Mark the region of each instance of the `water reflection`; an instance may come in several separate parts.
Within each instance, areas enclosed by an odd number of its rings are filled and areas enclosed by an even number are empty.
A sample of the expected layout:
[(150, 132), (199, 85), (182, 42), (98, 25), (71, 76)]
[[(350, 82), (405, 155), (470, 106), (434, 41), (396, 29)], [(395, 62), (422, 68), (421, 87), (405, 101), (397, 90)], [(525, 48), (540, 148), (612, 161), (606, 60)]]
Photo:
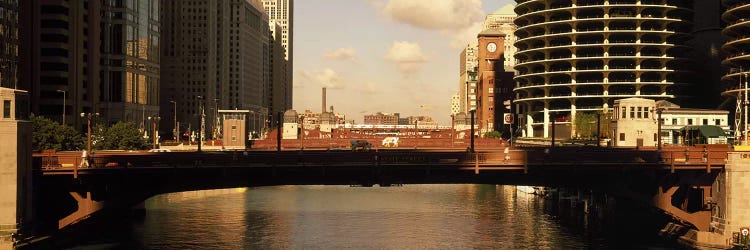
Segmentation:
[(145, 205), (146, 213), (145, 218), (135, 219), (129, 232), (121, 232), (126, 237), (112, 240), (121, 246), (154, 249), (403, 249), (464, 249), (468, 248), (491, 249), (561, 249), (599, 248), (614, 244), (578, 228), (563, 226), (556, 213), (566, 213), (557, 204), (526, 193), (517, 192), (513, 186), (475, 185), (410, 185), (401, 187), (367, 188), (340, 186), (288, 186), (192, 192), (162, 195), (148, 200)]

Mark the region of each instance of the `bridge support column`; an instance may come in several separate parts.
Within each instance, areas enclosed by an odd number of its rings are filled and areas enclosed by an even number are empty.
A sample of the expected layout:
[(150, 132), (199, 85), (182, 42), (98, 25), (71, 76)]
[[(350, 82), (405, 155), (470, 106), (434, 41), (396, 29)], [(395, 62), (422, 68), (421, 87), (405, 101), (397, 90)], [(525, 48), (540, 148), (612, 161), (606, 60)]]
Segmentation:
[[(743, 245), (746, 247), (750, 246), (750, 236), (743, 236), (741, 232), (742, 228), (750, 228), (750, 185), (747, 181), (750, 177), (750, 152), (728, 152), (728, 159), (724, 170), (720, 172), (712, 185), (710, 195), (707, 195), (706, 205), (711, 208), (710, 220), (706, 229), (690, 230), (679, 238), (681, 243), (697, 249), (727, 249)], [(670, 225), (664, 229), (676, 231), (681, 226), (675, 225)]]
[(58, 223), (58, 230), (66, 226), (79, 221), (89, 216), (95, 212), (101, 210), (104, 206), (104, 202), (98, 202), (93, 200), (91, 192), (87, 192), (85, 197), (77, 192), (70, 192), (70, 195), (76, 200), (78, 208), (74, 213), (69, 215), (62, 219)]
[[(12, 249), (13, 245), (12, 235), (18, 232), (25, 233), (32, 220), (31, 177), (31, 134), (32, 130), (30, 122), (12, 119), (0, 118), (0, 139), (3, 143), (0, 153), (0, 249)], [(7, 101), (8, 93), (0, 87), (0, 99)], [(16, 103), (14, 99), (10, 99), (11, 103)]]

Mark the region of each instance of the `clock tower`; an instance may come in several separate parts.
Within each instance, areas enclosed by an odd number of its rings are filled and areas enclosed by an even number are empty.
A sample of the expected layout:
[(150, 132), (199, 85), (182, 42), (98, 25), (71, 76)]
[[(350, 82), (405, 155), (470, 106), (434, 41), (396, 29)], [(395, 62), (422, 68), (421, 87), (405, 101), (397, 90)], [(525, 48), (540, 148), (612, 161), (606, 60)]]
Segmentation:
[[(492, 30), (486, 30), (478, 34), (478, 65), (477, 98), (476, 123), (481, 134), (495, 130), (501, 127), (496, 125), (497, 117), (502, 118), (502, 110), (497, 110), (496, 107), (501, 108), (503, 107), (501, 98), (497, 95), (501, 94), (508, 95), (512, 94), (512, 86), (499, 89), (497, 85), (504, 70), (504, 42), (505, 34)], [(510, 79), (512, 83), (512, 74)]]

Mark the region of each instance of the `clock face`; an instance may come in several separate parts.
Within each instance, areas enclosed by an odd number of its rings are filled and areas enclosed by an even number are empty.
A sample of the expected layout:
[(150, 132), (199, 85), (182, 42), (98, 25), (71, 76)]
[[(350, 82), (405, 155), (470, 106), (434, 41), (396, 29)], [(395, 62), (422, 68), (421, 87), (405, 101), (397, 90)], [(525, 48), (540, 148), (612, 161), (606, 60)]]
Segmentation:
[(491, 52), (495, 52), (497, 48), (497, 45), (496, 44), (491, 42), (492, 43), (488, 43), (487, 48), (488, 51)]

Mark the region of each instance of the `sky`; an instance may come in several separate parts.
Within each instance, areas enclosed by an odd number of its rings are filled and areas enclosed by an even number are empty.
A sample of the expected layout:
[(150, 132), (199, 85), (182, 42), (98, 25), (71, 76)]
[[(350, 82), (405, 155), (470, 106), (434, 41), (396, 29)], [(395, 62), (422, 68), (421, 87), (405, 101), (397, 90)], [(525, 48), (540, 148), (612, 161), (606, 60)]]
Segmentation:
[(294, 12), (294, 91), (293, 108), (299, 112), (307, 110), (320, 113), (322, 87), (327, 87), (327, 107), (334, 106), (334, 112), (345, 114), (347, 119), (362, 123), (365, 115), (377, 112), (400, 113), (401, 117), (427, 115), (446, 125), (450, 124), (450, 97), (457, 93), (459, 82), (459, 54), (469, 42), (475, 41), (486, 15), (513, 1), (509, 0), (296, 0)]

